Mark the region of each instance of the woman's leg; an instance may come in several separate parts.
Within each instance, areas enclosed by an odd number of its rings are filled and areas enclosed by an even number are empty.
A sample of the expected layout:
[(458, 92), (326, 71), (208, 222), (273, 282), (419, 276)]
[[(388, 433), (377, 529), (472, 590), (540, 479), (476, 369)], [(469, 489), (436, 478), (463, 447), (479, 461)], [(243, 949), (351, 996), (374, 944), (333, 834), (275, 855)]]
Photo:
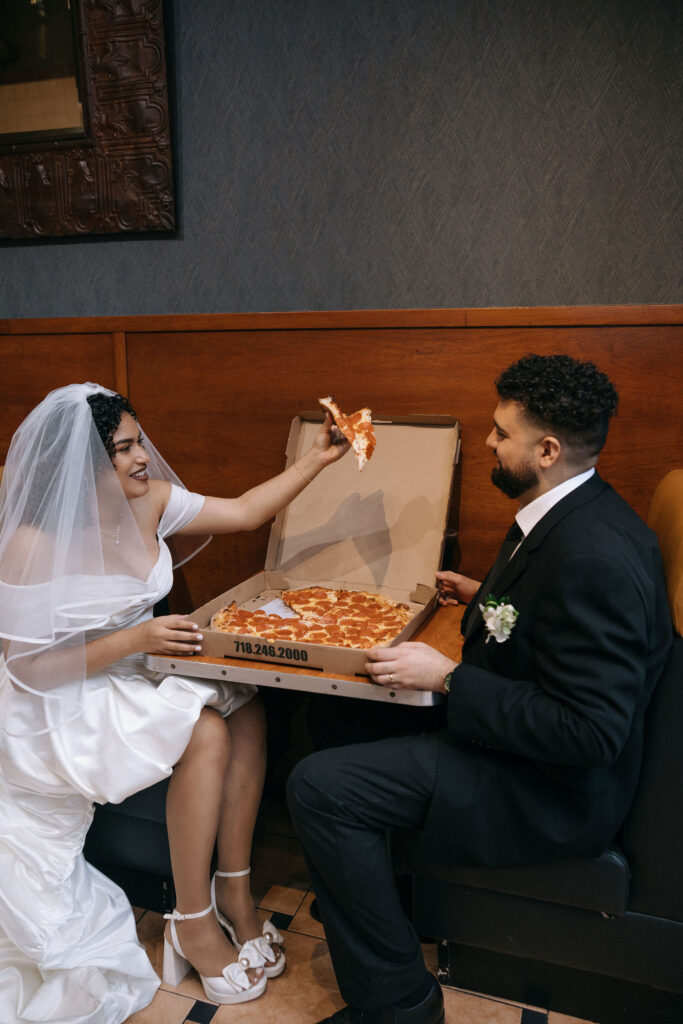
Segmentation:
[[(210, 905), (210, 866), (221, 813), (225, 780), (231, 761), (231, 736), (226, 723), (215, 710), (204, 708), (194, 728), (189, 744), (175, 768), (169, 784), (166, 808), (167, 824), (176, 897), (176, 908), (181, 913), (197, 913)], [(213, 913), (201, 918), (176, 922), (178, 938), (183, 952), (197, 970), (205, 976), (218, 976), (226, 965), (236, 960), (236, 952), (225, 936)], [(260, 969), (252, 974), (252, 980), (263, 973)]]
[[(250, 865), (253, 833), (262, 793), (266, 764), (266, 730), (264, 710), (259, 698), (254, 698), (226, 719), (231, 741), (231, 755), (225, 778), (217, 838), (219, 870), (227, 872), (243, 871)], [(216, 897), (218, 906), (233, 925), (239, 941), (244, 942), (261, 934), (261, 926), (252, 900), (249, 874), (231, 878), (216, 876)]]

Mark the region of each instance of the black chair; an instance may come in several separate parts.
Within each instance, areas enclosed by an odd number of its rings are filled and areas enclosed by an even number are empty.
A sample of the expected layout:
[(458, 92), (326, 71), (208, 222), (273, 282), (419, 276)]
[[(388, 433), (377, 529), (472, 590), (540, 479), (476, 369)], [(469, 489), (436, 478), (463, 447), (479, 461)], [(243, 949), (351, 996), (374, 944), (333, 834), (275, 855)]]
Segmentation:
[[(173, 910), (175, 901), (165, 815), (165, 808), (168, 779), (132, 795), (119, 804), (97, 805), (93, 821), (86, 837), (83, 854), (91, 864), (101, 870), (121, 886), (134, 906), (165, 913)], [(167, 615), (170, 611), (168, 599), (164, 598), (154, 607), (154, 615)]]
[(98, 806), (85, 842), (84, 853), (87, 860), (121, 886), (133, 906), (165, 913), (173, 911), (175, 901), (165, 817), (165, 805), (168, 782), (165, 780), (128, 798), (121, 803)]
[(439, 938), (440, 979), (445, 983), (523, 1002), (606, 1024), (672, 1024), (683, 1019), (683, 637), (683, 469), (670, 472), (659, 485), (652, 501), (648, 521), (660, 539), (676, 636), (671, 654), (647, 714), (645, 756), (637, 793), (627, 819), (614, 846), (599, 857), (517, 869), (458, 869), (432, 878), (423, 867), (412, 878), (413, 921), (421, 935)]

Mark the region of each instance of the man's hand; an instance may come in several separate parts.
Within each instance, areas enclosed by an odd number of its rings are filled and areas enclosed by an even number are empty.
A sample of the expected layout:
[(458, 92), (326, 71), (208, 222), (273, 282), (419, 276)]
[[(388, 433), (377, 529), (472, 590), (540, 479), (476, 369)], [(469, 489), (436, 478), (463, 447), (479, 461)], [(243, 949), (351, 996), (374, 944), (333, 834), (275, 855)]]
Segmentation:
[(140, 645), (135, 648), (141, 652), (153, 654), (168, 654), (189, 655), (201, 652), (201, 642), (203, 638), (196, 623), (178, 614), (166, 616), (161, 616), (148, 619), (132, 628), (138, 632)]
[(380, 647), (369, 650), (365, 670), (376, 683), (394, 689), (412, 689), (428, 691), (445, 692), (443, 684), (446, 675), (456, 667), (456, 663), (427, 644), (420, 642), (404, 642), (392, 647), (384, 648)]
[(445, 571), (440, 571), (436, 573), (437, 584), (439, 588), (439, 604), (446, 605), (468, 604), (475, 596), (481, 585), (480, 581), (476, 581), (461, 574)]

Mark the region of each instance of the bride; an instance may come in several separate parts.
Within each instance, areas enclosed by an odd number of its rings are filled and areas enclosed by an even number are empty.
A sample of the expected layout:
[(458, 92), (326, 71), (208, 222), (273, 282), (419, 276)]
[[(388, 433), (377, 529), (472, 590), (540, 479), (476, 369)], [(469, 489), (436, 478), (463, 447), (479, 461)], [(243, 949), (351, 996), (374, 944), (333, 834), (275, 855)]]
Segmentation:
[[(118, 1024), (150, 1002), (160, 982), (137, 940), (132, 912), (120, 888), (84, 861), (82, 848), (96, 803), (116, 802), (168, 776), (167, 823), (177, 904), (165, 928), (163, 981), (175, 985), (191, 966), (198, 971), (208, 999), (225, 1004), (257, 998), (286, 965), (279, 935), (269, 920), (261, 929), (249, 887), (250, 845), (263, 782), (265, 758), (264, 716), (254, 687), (157, 674), (144, 667), (144, 653), (189, 654), (201, 652), (202, 637), (196, 623), (185, 615), (152, 616), (153, 607), (172, 587), (172, 568), (193, 556), (213, 534), (255, 529), (282, 509), (326, 466), (340, 458), (349, 446), (332, 435), (329, 415), (310, 450), (283, 473), (232, 500), (189, 493), (141, 432), (135, 412), (125, 398), (91, 383), (53, 390), (19, 427), (10, 446), (0, 492), (0, 852), (0, 1020), (4, 1023), (68, 1020), (72, 1024)], [(219, 870), (209, 878), (215, 844)]]

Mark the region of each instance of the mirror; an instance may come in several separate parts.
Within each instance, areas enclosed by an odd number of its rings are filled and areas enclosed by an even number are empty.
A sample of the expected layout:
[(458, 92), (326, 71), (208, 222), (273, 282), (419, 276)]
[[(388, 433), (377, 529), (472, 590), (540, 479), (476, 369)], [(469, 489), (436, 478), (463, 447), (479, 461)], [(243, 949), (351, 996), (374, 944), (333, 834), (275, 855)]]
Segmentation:
[(23, 141), (84, 136), (83, 111), (78, 82), (77, 40), (75, 19), (70, 0), (3, 0), (0, 10), (0, 137), (5, 137), (5, 141)]
[(172, 232), (175, 228), (174, 198), (162, 0), (138, 0), (130, 5), (109, 0), (2, 0), (0, 7), (0, 239), (36, 240), (54, 237), (142, 232)]

